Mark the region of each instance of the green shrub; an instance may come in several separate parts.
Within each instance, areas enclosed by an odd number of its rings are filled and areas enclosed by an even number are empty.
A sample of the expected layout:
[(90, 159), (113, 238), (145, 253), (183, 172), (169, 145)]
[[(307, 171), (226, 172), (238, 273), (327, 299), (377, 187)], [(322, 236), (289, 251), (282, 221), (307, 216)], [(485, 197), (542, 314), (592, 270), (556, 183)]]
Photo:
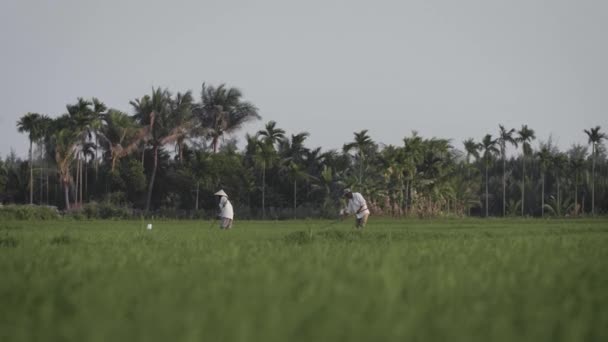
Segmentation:
[(56, 207), (50, 206), (22, 205), (10, 205), (6, 206), (0, 206), (0, 219), (7, 220), (45, 220), (56, 219), (60, 217), (59, 212)]
[(126, 219), (132, 217), (132, 213), (131, 209), (121, 206), (116, 205), (106, 201), (100, 203), (94, 202), (87, 203), (83, 206), (82, 213), (86, 218), (91, 219)]

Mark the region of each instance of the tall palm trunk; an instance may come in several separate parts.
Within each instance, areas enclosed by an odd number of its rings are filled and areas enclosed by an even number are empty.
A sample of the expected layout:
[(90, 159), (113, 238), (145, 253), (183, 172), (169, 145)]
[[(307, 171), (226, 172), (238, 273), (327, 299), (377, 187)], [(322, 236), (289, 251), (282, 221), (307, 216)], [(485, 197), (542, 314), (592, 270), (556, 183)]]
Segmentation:
[(485, 217), (487, 218), (489, 215), (489, 210), (488, 206), (489, 202), (488, 197), (488, 164), (486, 161), (485, 176)]
[(298, 181), (294, 180), (294, 189), (293, 187), (294, 193), (293, 205), (294, 213), (294, 219), (296, 219), (296, 209), (297, 191), (297, 182)]
[(44, 185), (43, 160), (43, 148), (41, 144), (40, 145), (40, 163), (39, 167), (40, 177), (40, 189), (39, 204), (42, 205), (43, 203), (43, 197)]
[(30, 204), (33, 204), (33, 151), (32, 153), (33, 143), (31, 139), (30, 141), (29, 154), (30, 174), (29, 180), (30, 200)]
[(591, 209), (591, 213), (593, 217), (595, 214), (594, 208), (595, 202), (595, 190), (594, 192), (595, 186), (595, 170), (596, 158), (595, 147), (595, 143), (593, 143), (592, 148), (592, 152), (593, 156), (592, 161), (592, 194)]
[(262, 219), (265, 219), (265, 177), (266, 163), (264, 160), (263, 165), (263, 172), (262, 195)]
[(506, 162), (504, 148), (502, 152), (503, 158), (503, 166), (502, 185), (502, 201), (503, 207), (502, 216), (505, 217), (506, 215)]
[(145, 166), (144, 162), (145, 164), (145, 143), (144, 146), (142, 147), (142, 151), (141, 162), (143, 168)]
[(196, 195), (195, 206), (195, 210), (198, 211), (199, 207), (199, 188), (200, 182), (197, 182)]
[(522, 180), (521, 199), (521, 215), (523, 218), (524, 214), (524, 210), (525, 190), (525, 153), (524, 156), (522, 158), (522, 167), (523, 165), (522, 172)]
[(214, 135), (212, 142), (213, 148), (213, 152), (216, 153), (217, 153), (217, 149), (219, 140), (219, 137), (215, 136)]
[(359, 176), (359, 183), (361, 184), (363, 183), (362, 179), (363, 169), (363, 155), (360, 151), (359, 156), (360, 165)]
[(575, 216), (578, 216), (578, 170), (575, 175), (575, 194), (574, 192), (575, 202), (574, 211)]
[(545, 175), (543, 171), (542, 178), (542, 188), (541, 205), (541, 217), (544, 217), (544, 208), (545, 190)]
[(70, 210), (69, 192), (69, 186), (68, 182), (64, 181), (61, 181), (65, 184), (63, 184), (64, 192), (64, 196), (65, 200), (66, 210)]
[(82, 159), (79, 160), (80, 166), (80, 186), (79, 190), (80, 200), (80, 204), (82, 207), (83, 201), (83, 173), (84, 163)]
[(153, 169), (148, 189), (146, 204), (146, 208), (145, 209), (146, 213), (149, 212), (151, 201), (152, 193), (156, 175), (157, 170), (158, 158), (158, 145), (154, 145), (154, 152), (153, 150), (154, 156)]
[(44, 164), (45, 166), (46, 188), (46, 204), (48, 205), (50, 204), (49, 191), (49, 185), (50, 187), (49, 180), (49, 173), (48, 166), (49, 168), (48, 162), (46, 159)]
[(98, 168), (99, 164), (98, 157), (98, 150), (99, 142), (98, 137), (96, 132), (95, 134), (95, 149), (94, 153), (95, 163), (94, 162), (95, 168), (95, 182), (97, 182), (98, 176)]
[(88, 165), (86, 156), (85, 155), (84, 164), (84, 198), (85, 196), (88, 200)]
[(558, 202), (557, 208), (557, 212), (558, 216), (561, 216), (561, 209), (562, 205), (561, 202), (560, 185), (560, 181), (559, 177), (556, 177), (557, 187), (557, 204)]
[(75, 176), (76, 181), (75, 185), (74, 194), (75, 201), (74, 202), (76, 206), (79, 202), (79, 199), (78, 192), (80, 181), (80, 162), (78, 154), (76, 156), (76, 168), (75, 173), (76, 171), (76, 178)]

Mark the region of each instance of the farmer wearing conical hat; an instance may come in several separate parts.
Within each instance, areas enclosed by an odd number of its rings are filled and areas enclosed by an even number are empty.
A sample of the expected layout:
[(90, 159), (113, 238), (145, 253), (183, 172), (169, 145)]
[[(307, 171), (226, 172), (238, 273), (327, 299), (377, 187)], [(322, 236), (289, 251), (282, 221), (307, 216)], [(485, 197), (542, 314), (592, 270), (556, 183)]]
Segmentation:
[(228, 195), (222, 190), (220, 190), (213, 195), (217, 196), (219, 199), (219, 209), (220, 229), (230, 229), (232, 226), (234, 214), (233, 212), (233, 208), (231, 203), (228, 199)]
[(350, 214), (354, 214), (356, 218), (356, 228), (361, 229), (366, 225), (370, 212), (367, 206), (366, 201), (361, 194), (357, 192), (353, 192), (348, 188), (344, 190), (343, 195), (348, 201), (346, 208), (345, 208), (340, 211), (340, 215), (345, 216)]

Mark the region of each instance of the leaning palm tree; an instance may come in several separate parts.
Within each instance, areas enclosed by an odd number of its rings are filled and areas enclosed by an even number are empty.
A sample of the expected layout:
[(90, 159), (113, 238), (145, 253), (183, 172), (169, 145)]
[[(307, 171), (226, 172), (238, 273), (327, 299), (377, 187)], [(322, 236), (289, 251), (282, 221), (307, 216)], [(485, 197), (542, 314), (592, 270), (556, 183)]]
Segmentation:
[(28, 186), (30, 191), (30, 204), (33, 204), (33, 192), (34, 188), (33, 179), (33, 142), (40, 139), (41, 124), (41, 115), (37, 113), (27, 113), (19, 119), (17, 123), (17, 127), (19, 132), (28, 134), (29, 142), (29, 159), (30, 173), (29, 182)]
[(525, 163), (526, 159), (532, 152), (532, 148), (530, 142), (535, 139), (535, 132), (526, 125), (522, 125), (522, 128), (518, 132), (517, 142), (522, 144), (522, 153), (523, 151), (522, 160), (522, 173), (521, 196), (521, 216), (525, 216), (524, 215), (525, 200), (524, 202), (525, 195), (525, 179), (526, 175), (525, 170)]
[(596, 126), (595, 128), (591, 128), (588, 130), (585, 129), (584, 132), (588, 138), (588, 143), (592, 145), (592, 180), (591, 178), (592, 186), (592, 194), (591, 207), (592, 207), (591, 211), (592, 215), (595, 215), (595, 211), (594, 207), (595, 203), (595, 170), (598, 147), (603, 142), (601, 141), (607, 138), (606, 134), (600, 132), (601, 126)]
[(217, 152), (220, 138), (238, 129), (245, 123), (252, 120), (261, 118), (256, 107), (252, 103), (242, 100), (242, 92), (236, 88), (228, 88), (223, 84), (217, 87), (207, 86), (203, 83), (201, 94), (201, 103), (196, 106), (194, 112), (200, 123), (201, 133), (210, 138), (214, 153)]
[(154, 184), (158, 166), (158, 154), (160, 149), (167, 144), (176, 142), (185, 129), (182, 125), (178, 125), (174, 119), (171, 93), (165, 89), (158, 88), (152, 90), (152, 94), (130, 102), (134, 108), (136, 121), (143, 126), (147, 127), (147, 134), (146, 139), (152, 147), (154, 159), (152, 173), (148, 187), (145, 211), (148, 212), (150, 208)]
[(500, 152), (502, 160), (503, 167), (502, 184), (502, 192), (503, 212), (503, 216), (506, 216), (506, 152), (507, 144), (510, 144), (517, 148), (517, 140), (514, 136), (515, 132), (514, 128), (507, 130), (503, 125), (499, 125), (499, 130), (498, 143), (500, 147)]
[(104, 124), (99, 135), (101, 139), (101, 145), (110, 153), (111, 167), (111, 171), (114, 172), (118, 161), (122, 158), (127, 156), (136, 150), (141, 142), (145, 137), (146, 129), (138, 126), (130, 116), (117, 110), (110, 110), (107, 114), (103, 115), (103, 120)]
[(547, 169), (553, 160), (553, 158), (549, 144), (541, 144), (540, 150), (538, 151), (536, 155), (538, 159), (540, 168), (541, 178), (541, 194), (542, 192), (541, 201), (541, 217), (544, 217), (545, 201), (545, 176)]
[(53, 120), (49, 132), (49, 144), (50, 148), (49, 153), (53, 154), (56, 164), (60, 182), (63, 189), (66, 209), (70, 210), (70, 201), (69, 190), (73, 180), (70, 170), (73, 162), (79, 150), (80, 138), (80, 132), (77, 131), (77, 125), (69, 114), (65, 114)]
[(482, 139), (480, 146), (480, 150), (483, 152), (482, 157), (485, 167), (485, 217), (489, 217), (489, 204), (488, 183), (489, 185), (488, 176), (488, 172), (489, 166), (494, 156), (500, 152), (496, 146), (499, 141), (492, 139), (492, 135), (488, 134)]

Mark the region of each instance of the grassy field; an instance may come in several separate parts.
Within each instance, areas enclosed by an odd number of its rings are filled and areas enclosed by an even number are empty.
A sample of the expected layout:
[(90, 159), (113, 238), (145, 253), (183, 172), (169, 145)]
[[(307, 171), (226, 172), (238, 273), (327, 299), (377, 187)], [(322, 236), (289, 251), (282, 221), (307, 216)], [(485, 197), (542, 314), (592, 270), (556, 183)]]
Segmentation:
[(232, 231), (221, 231), (203, 221), (157, 221), (150, 232), (138, 221), (104, 221), (0, 222), (0, 341), (402, 341), (608, 341), (608, 220), (384, 220), (373, 217), (365, 231), (353, 231), (350, 220), (324, 228), (330, 221), (238, 222)]

